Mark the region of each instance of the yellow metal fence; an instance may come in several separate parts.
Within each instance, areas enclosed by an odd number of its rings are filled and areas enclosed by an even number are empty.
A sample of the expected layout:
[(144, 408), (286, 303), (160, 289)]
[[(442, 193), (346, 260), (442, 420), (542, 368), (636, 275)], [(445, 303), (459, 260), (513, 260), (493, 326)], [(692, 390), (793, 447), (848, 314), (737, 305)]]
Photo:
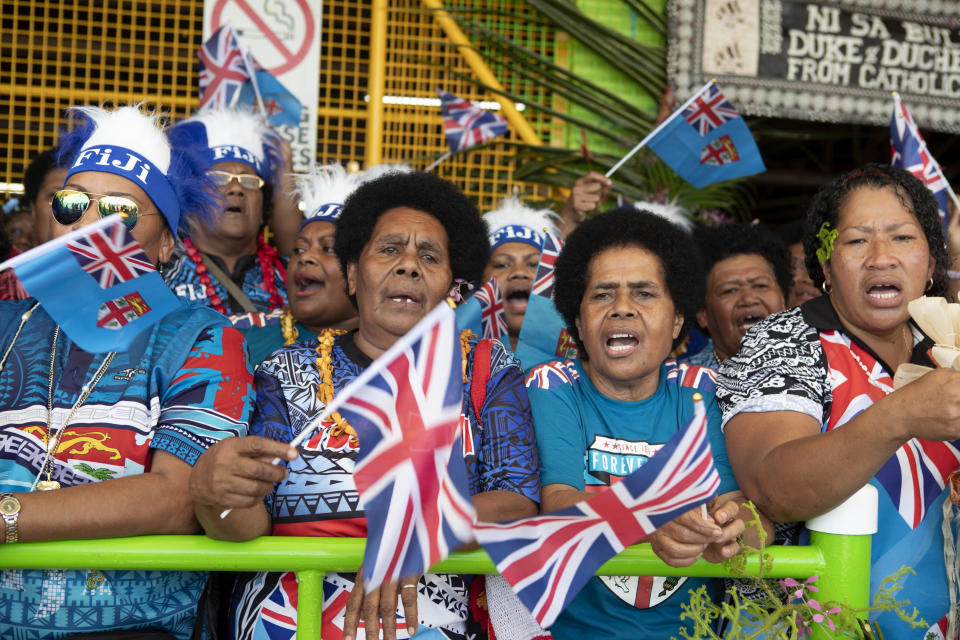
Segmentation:
[[(67, 107), (80, 104), (121, 104), (141, 102), (169, 113), (173, 120), (187, 116), (197, 105), (197, 50), (202, 41), (203, 0), (75, 2), (47, 0), (6, 0), (0, 9), (0, 148), (0, 183), (20, 183), (27, 164), (36, 154), (54, 144)], [(439, 107), (403, 104), (405, 98), (435, 98), (437, 86), (469, 99), (490, 101), (494, 99), (463, 76), (475, 77), (458, 48), (452, 47), (432, 14), (420, 0), (323, 0), (318, 109), (318, 162), (362, 163), (372, 157), (388, 162), (407, 162), (420, 169), (445, 150)], [(452, 158), (440, 166), (437, 173), (457, 183), (485, 209), (511, 190), (532, 193), (534, 186), (514, 183), (510, 146), (501, 142)], [(552, 55), (555, 35), (547, 29), (510, 18), (510, 11), (527, 11), (522, 2), (511, 0), (461, 0), (445, 4), (457, 10), (472, 10), (492, 28), (547, 55)], [(551, 97), (492, 62), (493, 71), (509, 90), (546, 104)], [(370, 93), (383, 95), (382, 124), (374, 138), (370, 137)], [(525, 114), (536, 134), (546, 139), (551, 122), (529, 110)], [(385, 14), (379, 47), (371, 38), (378, 11)], [(377, 86), (370, 86), (371, 70), (379, 66), (384, 71)], [(503, 140), (520, 140), (513, 130)]]

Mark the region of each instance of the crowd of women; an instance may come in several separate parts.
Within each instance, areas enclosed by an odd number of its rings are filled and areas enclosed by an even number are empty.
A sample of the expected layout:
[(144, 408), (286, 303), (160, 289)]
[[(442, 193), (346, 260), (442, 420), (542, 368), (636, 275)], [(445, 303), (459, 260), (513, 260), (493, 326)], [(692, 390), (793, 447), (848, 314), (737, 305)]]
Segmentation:
[[(128, 108), (73, 110), (72, 126), (31, 177), (35, 237), (45, 241), (117, 212), (184, 305), (120, 352), (84, 353), (31, 298), (0, 303), (0, 504), (4, 543), (194, 532), (237, 542), (261, 536), (367, 536), (367, 524), (351, 477), (360, 444), (352, 425), (336, 413), (297, 448), (289, 444), (340, 391), (434, 307), (495, 275), (502, 286), (509, 337), (502, 342), (463, 334), (462, 452), (479, 520), (504, 521), (574, 505), (633, 471), (690, 420), (697, 392), (706, 400), (709, 437), (722, 485), (705, 518), (698, 508), (677, 518), (645, 539), (666, 563), (677, 566), (729, 558), (758, 533), (745, 528), (747, 499), (756, 504), (777, 544), (802, 544), (805, 520), (834, 508), (868, 482), (880, 488), (879, 532), (873, 538), (872, 587), (905, 564), (915, 570), (900, 593), (933, 626), (949, 609), (941, 527), (942, 484), (912, 511), (876, 477), (918, 439), (935, 443), (960, 439), (960, 373), (941, 368), (896, 391), (891, 377), (902, 362), (928, 364), (931, 341), (908, 317), (907, 302), (920, 296), (945, 294), (951, 266), (933, 195), (912, 175), (885, 165), (858, 167), (819, 191), (803, 223), (804, 270), (792, 272), (787, 245), (756, 225), (694, 231), (640, 203), (589, 216), (612, 185), (597, 173), (579, 179), (559, 216), (515, 201), (484, 217), (453, 184), (432, 175), (388, 165), (357, 176), (334, 166), (291, 178), (288, 147), (249, 113), (207, 111), (162, 130), (159, 118)], [(53, 556), (48, 570), (5, 570), (0, 577), (0, 636), (10, 638), (159, 638), (289, 638), (296, 630), (296, 575), (264, 572), (210, 578), (201, 572), (58, 570)], [(702, 584), (721, 597), (715, 580), (644, 577), (594, 577), (548, 631), (520, 615), (502, 579), (429, 573), (364, 593), (361, 573), (329, 573), (324, 580), (323, 638), (580, 638), (678, 637), (689, 590)], [(514, 355), (547, 227), (567, 240), (555, 268), (554, 304), (579, 348), (579, 357), (523, 367)], [(878, 619), (886, 638), (919, 638), (927, 633), (892, 615)], [(276, 234), (275, 247), (262, 236), (267, 221)]]

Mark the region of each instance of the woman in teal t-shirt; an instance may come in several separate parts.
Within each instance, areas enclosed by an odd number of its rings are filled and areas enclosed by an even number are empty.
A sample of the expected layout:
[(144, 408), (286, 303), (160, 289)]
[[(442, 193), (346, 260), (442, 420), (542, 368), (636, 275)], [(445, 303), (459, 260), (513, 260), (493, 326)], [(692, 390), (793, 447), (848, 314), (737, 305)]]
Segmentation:
[[(582, 359), (550, 362), (533, 369), (526, 380), (541, 459), (542, 511), (548, 512), (567, 507), (614, 483), (646, 462), (663, 444), (693, 417), (692, 395), (699, 390), (707, 403), (711, 445), (721, 479), (720, 497), (709, 505), (710, 519), (704, 519), (699, 508), (681, 516), (647, 538), (660, 558), (669, 564), (684, 567), (701, 557), (718, 562), (738, 552), (736, 538), (745, 528), (738, 516), (738, 490), (726, 457), (714, 393), (714, 371), (665, 361), (671, 350), (685, 334), (702, 302), (704, 280), (688, 233), (659, 216), (627, 206), (589, 219), (570, 235), (555, 267), (555, 305), (582, 348)], [(679, 636), (681, 604), (688, 601), (688, 589), (711, 582), (701, 579), (626, 576), (593, 578), (550, 628), (556, 639), (602, 636), (608, 638), (664, 638)]]

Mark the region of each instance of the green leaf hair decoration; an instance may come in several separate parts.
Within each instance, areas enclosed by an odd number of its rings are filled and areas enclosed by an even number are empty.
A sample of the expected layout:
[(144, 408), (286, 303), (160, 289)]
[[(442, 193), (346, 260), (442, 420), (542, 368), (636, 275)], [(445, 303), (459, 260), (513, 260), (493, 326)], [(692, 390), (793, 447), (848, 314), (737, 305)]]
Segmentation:
[(821, 266), (828, 260), (829, 260), (834, 250), (835, 242), (839, 232), (836, 228), (831, 231), (829, 222), (824, 221), (817, 234), (817, 238), (820, 243), (820, 247), (815, 251)]

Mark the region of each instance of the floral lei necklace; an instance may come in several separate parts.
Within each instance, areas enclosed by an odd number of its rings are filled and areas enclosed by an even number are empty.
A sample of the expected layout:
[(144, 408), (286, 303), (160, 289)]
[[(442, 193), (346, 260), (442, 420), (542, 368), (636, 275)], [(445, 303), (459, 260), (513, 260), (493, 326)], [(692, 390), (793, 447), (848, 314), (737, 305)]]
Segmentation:
[[(266, 243), (263, 234), (259, 234), (257, 238), (257, 261), (261, 269), (264, 290), (269, 294), (270, 311), (283, 307), (283, 299), (279, 294), (276, 282), (278, 278), (282, 281), (286, 281), (286, 273), (282, 262), (276, 249)], [(218, 294), (206, 267), (202, 262), (202, 256), (190, 238), (184, 238), (183, 244), (189, 259), (195, 263), (195, 269), (203, 286), (211, 306), (222, 315), (230, 315)]]
[[(321, 380), (317, 386), (317, 397), (324, 405), (328, 405), (333, 399), (334, 389), (332, 378), (333, 374), (332, 349), (336, 337), (348, 331), (340, 329), (325, 329), (318, 336), (318, 345), (315, 350), (318, 355), (316, 359), (316, 367)], [(472, 331), (467, 329), (460, 332), (460, 342), (462, 357), (462, 372), (464, 384), (468, 381), (467, 372), (467, 358), (471, 349), (469, 341), (475, 337)], [(330, 432), (332, 436), (337, 437), (347, 433), (356, 438), (356, 432), (338, 412), (334, 412), (329, 416), (335, 423)]]
[(284, 345), (289, 345), (297, 341), (299, 337), (299, 332), (296, 326), (296, 320), (289, 306), (285, 306), (282, 314), (280, 320), (281, 329), (284, 340)]

